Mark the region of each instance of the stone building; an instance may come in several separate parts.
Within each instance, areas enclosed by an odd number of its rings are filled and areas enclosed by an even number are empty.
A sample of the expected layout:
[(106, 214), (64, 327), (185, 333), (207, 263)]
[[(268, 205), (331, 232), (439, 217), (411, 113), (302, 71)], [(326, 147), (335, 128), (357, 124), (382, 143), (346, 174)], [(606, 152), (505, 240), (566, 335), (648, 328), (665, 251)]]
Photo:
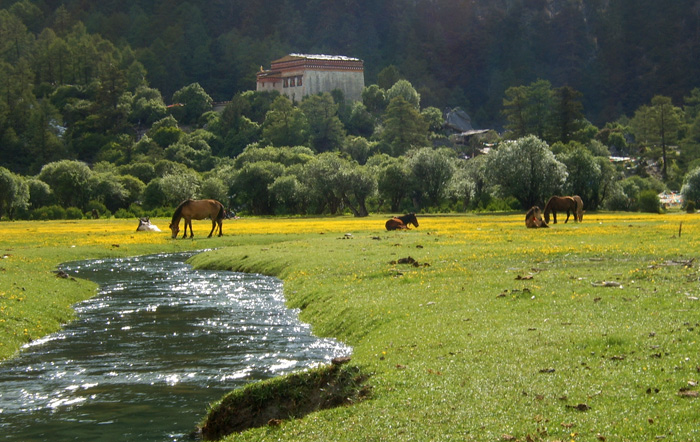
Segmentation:
[(285, 95), (293, 101), (300, 101), (304, 96), (332, 91), (336, 89), (342, 91), (346, 100), (351, 101), (360, 101), (362, 91), (364, 87), (364, 69), (362, 60), (345, 56), (329, 55), (291, 54), (271, 62), (271, 67), (268, 71), (261, 68), (257, 75), (257, 91), (269, 91), (276, 90)]

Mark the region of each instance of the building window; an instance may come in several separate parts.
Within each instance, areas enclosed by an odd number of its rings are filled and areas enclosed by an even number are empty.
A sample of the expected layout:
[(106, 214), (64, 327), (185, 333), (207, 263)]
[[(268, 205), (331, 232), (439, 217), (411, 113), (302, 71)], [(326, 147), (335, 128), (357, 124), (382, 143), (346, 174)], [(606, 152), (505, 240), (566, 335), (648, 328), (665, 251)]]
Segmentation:
[(289, 86), (288, 81), (288, 80), (286, 77), (283, 82), (283, 87), (286, 88)]
[(295, 77), (291, 77), (289, 80), (289, 83), (290, 87), (294, 87), (295, 85)]
[(297, 86), (302, 86), (302, 76), (298, 76), (297, 79)]

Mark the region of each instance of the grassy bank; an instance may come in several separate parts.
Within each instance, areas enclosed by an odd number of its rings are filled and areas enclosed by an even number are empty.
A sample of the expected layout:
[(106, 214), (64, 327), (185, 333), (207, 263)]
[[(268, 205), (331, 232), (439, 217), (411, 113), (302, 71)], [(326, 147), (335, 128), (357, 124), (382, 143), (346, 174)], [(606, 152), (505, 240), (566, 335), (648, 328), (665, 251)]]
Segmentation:
[[(384, 232), (383, 217), (311, 219), (240, 220), (224, 222), (224, 238), (206, 239), (207, 223), (195, 225), (196, 240), (169, 240), (167, 234), (136, 234), (134, 221), (84, 221), (76, 223), (3, 223), (4, 235), (0, 253), (10, 256), (0, 261), (0, 350), (5, 357), (18, 345), (70, 318), (70, 304), (95, 292), (91, 284), (57, 277), (52, 272), (58, 263), (75, 259), (218, 247), (193, 258), (194, 265), (271, 274), (282, 277), (289, 306), (302, 308), (301, 319), (311, 323), (316, 334), (336, 337), (355, 347), (352, 362), (371, 375), (372, 399), (349, 407), (321, 411), (299, 419), (248, 431), (230, 440), (549, 440), (700, 440), (698, 409), (700, 314), (698, 260), (700, 221), (692, 215), (588, 214), (582, 224), (558, 224), (549, 229), (525, 230), (523, 216), (419, 216), (420, 228), (405, 232)], [(168, 221), (155, 220), (162, 229)]]

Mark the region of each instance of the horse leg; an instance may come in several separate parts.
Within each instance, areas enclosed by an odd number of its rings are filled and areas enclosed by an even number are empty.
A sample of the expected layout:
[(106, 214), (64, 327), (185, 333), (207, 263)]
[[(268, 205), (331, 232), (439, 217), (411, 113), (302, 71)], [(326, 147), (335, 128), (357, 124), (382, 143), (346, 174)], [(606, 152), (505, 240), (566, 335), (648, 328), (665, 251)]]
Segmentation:
[(552, 210), (553, 224), (556, 224), (557, 223), (556, 212), (557, 211)]
[(184, 230), (182, 238), (185, 239), (187, 236), (187, 221), (186, 217), (183, 221), (183, 228)]
[(222, 229), (222, 219), (220, 219), (216, 222), (218, 223), (218, 228), (219, 232), (218, 236), (220, 237), (223, 236)]
[(568, 223), (568, 220), (570, 216), (570, 212), (571, 211), (567, 210), (567, 216), (565, 222), (566, 223)]
[(216, 227), (216, 222), (213, 218), (212, 220), (212, 227), (210, 233), (209, 232), (208, 238), (211, 238), (212, 234), (213, 234), (214, 230)]

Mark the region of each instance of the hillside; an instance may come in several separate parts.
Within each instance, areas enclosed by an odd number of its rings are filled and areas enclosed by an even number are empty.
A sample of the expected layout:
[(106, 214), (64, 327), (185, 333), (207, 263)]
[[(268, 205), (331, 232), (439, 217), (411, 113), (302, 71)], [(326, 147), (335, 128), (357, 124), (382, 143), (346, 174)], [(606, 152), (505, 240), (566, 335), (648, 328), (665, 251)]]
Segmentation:
[[(700, 72), (700, 11), (692, 0), (661, 2), (650, 0), (473, 0), (448, 1), (426, 0), (270, 0), (263, 2), (236, 0), (221, 2), (194, 0), (188, 2), (135, 0), (90, 2), (48, 0), (41, 3), (23, 1), (42, 5), (41, 14), (31, 21), (37, 33), (44, 27), (57, 25), (56, 9), (65, 4), (64, 25), (81, 20), (89, 33), (97, 33), (121, 47), (128, 44), (146, 68), (150, 85), (168, 97), (182, 86), (198, 81), (216, 101), (228, 100), (238, 91), (254, 88), (254, 74), (260, 66), (288, 52), (348, 54), (365, 60), (367, 84), (374, 83), (380, 71), (391, 64), (421, 92), (424, 106), (449, 107), (460, 106), (468, 110), (479, 127), (500, 127), (503, 92), (509, 87), (529, 83), (539, 78), (550, 80), (555, 87), (568, 85), (583, 93), (586, 116), (595, 124), (604, 124), (632, 111), (658, 93), (678, 101), (693, 88)], [(4, 0), (0, 4), (5, 9), (16, 2)]]

